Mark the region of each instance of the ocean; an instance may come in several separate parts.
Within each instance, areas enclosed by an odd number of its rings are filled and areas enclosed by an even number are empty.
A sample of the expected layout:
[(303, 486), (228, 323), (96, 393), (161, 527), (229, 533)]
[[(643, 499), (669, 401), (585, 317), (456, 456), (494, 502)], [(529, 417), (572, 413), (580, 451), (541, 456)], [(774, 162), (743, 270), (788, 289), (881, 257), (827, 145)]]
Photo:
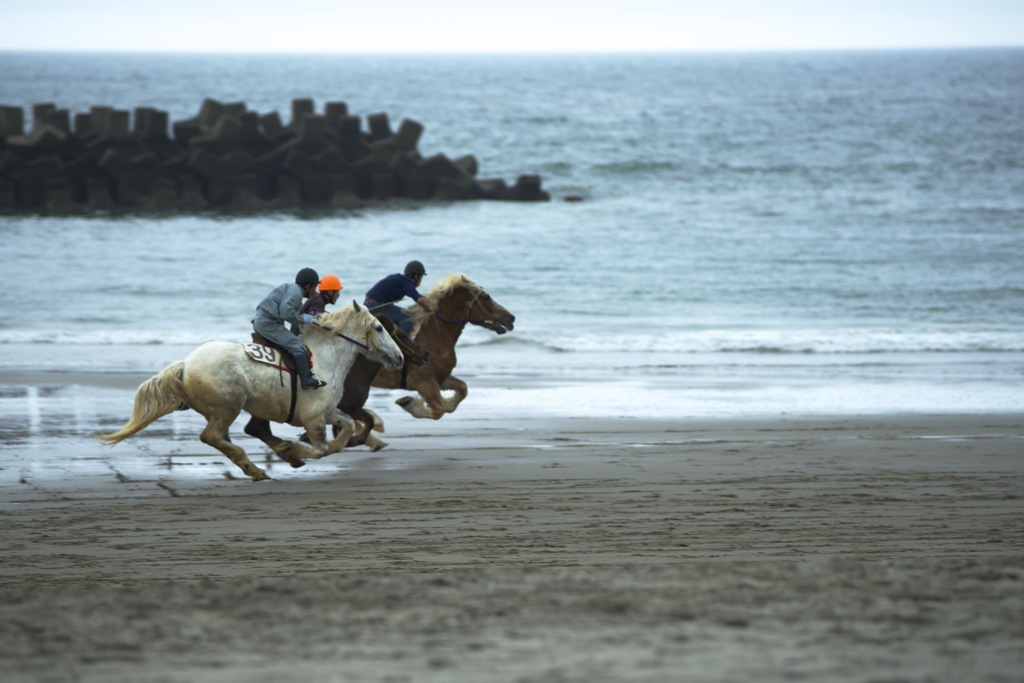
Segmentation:
[[(358, 300), (375, 281), (415, 258), (426, 264), (425, 285), (452, 271), (468, 274), (518, 317), (515, 332), (502, 336), (470, 328), (460, 342), (458, 375), (469, 383), (470, 396), (451, 420), (492, 415), (686, 418), (913, 413), (1018, 412), (1024, 404), (1024, 49), (742, 54), (387, 56), (351, 55), (152, 55), (0, 53), (0, 104), (25, 108), (45, 101), (78, 113), (99, 105), (166, 109), (173, 121), (194, 117), (207, 97), (288, 118), (294, 98), (347, 102), (353, 114), (387, 113), (395, 126), (405, 117), (425, 125), (420, 152), (477, 156), (481, 177), (513, 180), (522, 173), (540, 173), (551, 202), (382, 203), (349, 210), (169, 213), (0, 213), (3, 265), (0, 271), (0, 377), (35, 371), (50, 384), (84, 373), (153, 374), (207, 339), (247, 340), (254, 306), (268, 291), (307, 266), (341, 277), (343, 302)], [(370, 405), (397, 418), (393, 392), (375, 392)]]

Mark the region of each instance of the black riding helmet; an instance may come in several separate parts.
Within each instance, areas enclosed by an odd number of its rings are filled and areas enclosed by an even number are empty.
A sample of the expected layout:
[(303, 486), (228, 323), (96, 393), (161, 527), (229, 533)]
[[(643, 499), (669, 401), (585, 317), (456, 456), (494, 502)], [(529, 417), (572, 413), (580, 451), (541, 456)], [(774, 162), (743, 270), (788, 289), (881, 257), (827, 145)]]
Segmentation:
[(418, 275), (426, 275), (424, 266), (419, 260), (412, 260), (405, 267), (404, 273), (407, 277), (412, 278)]
[(317, 272), (311, 268), (304, 268), (297, 272), (294, 282), (300, 286), (311, 284), (315, 285), (319, 284), (320, 278)]

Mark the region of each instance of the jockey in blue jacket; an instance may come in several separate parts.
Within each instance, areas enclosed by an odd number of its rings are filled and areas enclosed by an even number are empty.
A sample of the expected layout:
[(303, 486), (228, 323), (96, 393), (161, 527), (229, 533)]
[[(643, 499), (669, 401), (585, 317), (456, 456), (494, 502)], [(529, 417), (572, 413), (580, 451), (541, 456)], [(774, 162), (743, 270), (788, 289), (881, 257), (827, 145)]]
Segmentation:
[(327, 384), (314, 377), (310, 369), (310, 357), (307, 348), (299, 338), (285, 327), (286, 322), (300, 325), (312, 322), (313, 315), (301, 313), (300, 308), (304, 297), (309, 297), (318, 285), (320, 279), (316, 271), (310, 268), (304, 268), (297, 273), (294, 283), (285, 283), (272, 290), (257, 306), (253, 327), (257, 333), (287, 350), (294, 358), (296, 371), (300, 378), (303, 389), (317, 389)]
[(393, 321), (407, 334), (411, 334), (414, 323), (412, 316), (404, 309), (398, 306), (397, 302), (408, 297), (428, 311), (433, 312), (434, 308), (416, 289), (426, 274), (423, 264), (416, 259), (406, 265), (403, 273), (395, 273), (387, 276), (374, 284), (366, 294), (364, 304), (375, 313), (382, 313)]

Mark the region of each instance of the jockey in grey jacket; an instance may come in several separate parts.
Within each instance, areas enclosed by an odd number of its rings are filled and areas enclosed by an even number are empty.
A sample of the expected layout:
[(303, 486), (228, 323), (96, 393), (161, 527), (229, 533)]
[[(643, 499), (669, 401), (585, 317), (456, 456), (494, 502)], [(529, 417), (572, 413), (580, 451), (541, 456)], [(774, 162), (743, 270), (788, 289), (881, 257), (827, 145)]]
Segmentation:
[(298, 325), (312, 322), (313, 316), (299, 312), (304, 297), (309, 296), (315, 289), (320, 280), (318, 274), (312, 268), (304, 268), (298, 272), (294, 283), (285, 283), (275, 288), (258, 304), (252, 328), (260, 335), (287, 350), (294, 358), (297, 373), (302, 381), (302, 388), (318, 388), (326, 384), (313, 376), (310, 370), (308, 350), (299, 338), (285, 327), (286, 322)]

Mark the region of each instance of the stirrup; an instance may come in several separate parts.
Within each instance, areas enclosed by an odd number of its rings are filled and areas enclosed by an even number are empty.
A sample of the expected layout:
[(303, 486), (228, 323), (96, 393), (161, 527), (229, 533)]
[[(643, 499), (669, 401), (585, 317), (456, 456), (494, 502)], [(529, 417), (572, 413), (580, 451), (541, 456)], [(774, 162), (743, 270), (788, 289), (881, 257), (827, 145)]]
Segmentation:
[(302, 389), (318, 389), (327, 385), (326, 382), (314, 377), (311, 384), (302, 383)]

